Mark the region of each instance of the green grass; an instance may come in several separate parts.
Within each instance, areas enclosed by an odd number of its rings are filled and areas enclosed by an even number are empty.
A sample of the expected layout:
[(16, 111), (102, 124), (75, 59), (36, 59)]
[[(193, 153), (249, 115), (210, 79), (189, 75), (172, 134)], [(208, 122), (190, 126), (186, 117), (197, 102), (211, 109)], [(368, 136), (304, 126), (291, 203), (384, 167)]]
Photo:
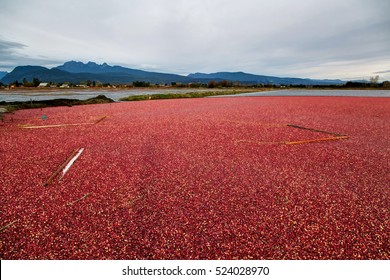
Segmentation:
[(20, 109), (27, 109), (40, 108), (60, 106), (69, 106), (80, 105), (95, 104), (110, 103), (115, 101), (103, 95), (99, 95), (99, 96), (84, 100), (72, 99), (64, 99), (42, 100), (35, 101), (13, 102), (0, 102), (0, 107), (6, 108), (8, 113), (13, 112)]
[(248, 89), (242, 90), (244, 89), (240, 90), (230, 90), (208, 91), (198, 91), (183, 93), (171, 93), (157, 94), (137, 95), (120, 98), (120, 101), (134, 101), (151, 100), (168, 99), (191, 98), (200, 98), (212, 96), (223, 95), (232, 95), (236, 94), (262, 91), (259, 89)]

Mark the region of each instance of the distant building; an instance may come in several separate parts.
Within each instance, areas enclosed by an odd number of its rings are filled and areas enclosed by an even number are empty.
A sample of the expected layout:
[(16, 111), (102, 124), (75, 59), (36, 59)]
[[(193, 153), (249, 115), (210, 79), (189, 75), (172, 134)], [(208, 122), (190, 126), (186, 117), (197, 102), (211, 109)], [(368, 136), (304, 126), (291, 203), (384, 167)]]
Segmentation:
[(62, 88), (69, 88), (71, 87), (67, 84), (63, 84), (59, 87)]
[(48, 87), (48, 83), (41, 83), (37, 86), (40, 87)]

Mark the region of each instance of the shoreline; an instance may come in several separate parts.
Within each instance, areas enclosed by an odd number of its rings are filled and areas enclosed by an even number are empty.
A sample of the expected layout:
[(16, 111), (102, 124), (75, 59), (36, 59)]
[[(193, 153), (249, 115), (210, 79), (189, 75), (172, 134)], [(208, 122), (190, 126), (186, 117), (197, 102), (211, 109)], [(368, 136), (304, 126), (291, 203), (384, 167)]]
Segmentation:
[[(238, 97), (305, 97), (379, 97), (390, 98), (390, 90), (378, 89), (372, 89), (368, 90), (362, 89), (290, 89), (282, 89), (276, 90), (272, 88), (264, 88), (256, 89), (252, 88), (204, 89), (188, 89), (171, 87), (162, 89), (156, 88), (127, 88), (101, 89), (95, 90), (95, 88), (81, 89), (54, 89), (50, 88), (42, 89), (32, 88), (28, 90), (24, 89), (0, 90), (0, 95), (8, 95), (12, 93), (19, 96), (30, 97), (30, 100), (0, 101), (0, 119), (7, 113), (11, 113), (17, 110), (24, 109), (29, 109), (50, 107), (84, 105), (105, 103), (169, 99), (194, 98), (215, 98)], [(126, 93), (129, 95), (113, 97), (109, 93)], [(54, 97), (56, 98), (40, 99), (34, 100), (33, 97)], [(66, 98), (69, 97), (87, 97), (92, 94), (94, 94), (87, 99), (79, 98)], [(375, 93), (366, 94), (363, 91)], [(339, 92), (348, 93), (343, 94)], [(356, 92), (359, 94), (352, 94)], [(110, 96), (108, 97), (104, 93)]]
[(390, 92), (390, 88), (366, 87), (357, 88), (349, 87), (300, 87), (238, 87), (218, 88), (196, 87), (193, 88), (189, 87), (127, 87), (105, 88), (97, 87), (81, 88), (77, 87), (71, 88), (39, 88), (20, 87), (16, 88), (0, 88), (0, 96), (12, 94), (21, 95), (28, 95), (35, 96), (48, 94), (61, 95), (70, 95), (76, 93), (83, 94), (83, 93), (87, 94), (93, 92), (108, 92), (106, 93), (115, 92), (171, 92), (188, 92), (197, 91), (201, 92), (210, 91), (222, 91), (220, 92), (229, 91), (255, 92), (272, 91), (297, 91), (295, 90), (304, 91), (381, 91)]

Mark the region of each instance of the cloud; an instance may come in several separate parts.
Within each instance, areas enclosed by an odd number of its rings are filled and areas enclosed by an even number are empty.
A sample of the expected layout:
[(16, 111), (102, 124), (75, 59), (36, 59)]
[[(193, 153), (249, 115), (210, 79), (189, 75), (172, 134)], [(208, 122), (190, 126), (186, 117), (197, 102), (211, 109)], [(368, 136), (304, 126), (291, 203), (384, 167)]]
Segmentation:
[(20, 57), (18, 53), (18, 51), (26, 47), (26, 45), (19, 43), (6, 40), (0, 38), (0, 68), (4, 68), (5, 69), (7, 68), (16, 66), (19, 61), (20, 61)]
[(375, 74), (383, 74), (390, 73), (390, 70), (383, 70), (385, 71), (379, 71), (373, 73)]
[(20, 43), (3, 40), (0, 37), (0, 54), (2, 54), (10, 51), (10, 50), (23, 48), (27, 46), (25, 45)]
[(5, 40), (1, 38), (0, 39), (0, 63), (3, 64), (3, 61), (7, 61), (9, 59), (10, 55), (11, 57), (17, 55), (18, 50), (20, 50), (26, 47), (26, 45), (19, 43)]
[(5, 51), (14, 64), (23, 64), (27, 61), (44, 62), (46, 66), (55, 61), (64, 62), (68, 60), (94, 61), (175, 73), (229, 71), (244, 71), (259, 74), (332, 78), (365, 75), (381, 69), (387, 69), (390, 64), (390, 20), (386, 14), (390, 7), (390, 1), (380, 0), (356, 0), (342, 1), (336, 0), (300, 1), (278, 0), (271, 1), (255, 0), (229, 1), (225, 0), (143, 0), (113, 1), (71, 0), (66, 1), (30, 0), (4, 0), (0, 12), (0, 26), (8, 26), (0, 30), (0, 36), (21, 45), (6, 44)]
[(35, 56), (30, 57), (24, 53), (25, 49), (29, 47), (22, 43), (6, 40), (0, 37), (0, 71), (4, 70), (9, 71), (15, 67), (21, 65), (54, 65), (59, 63), (59, 60), (49, 58), (41, 55)]

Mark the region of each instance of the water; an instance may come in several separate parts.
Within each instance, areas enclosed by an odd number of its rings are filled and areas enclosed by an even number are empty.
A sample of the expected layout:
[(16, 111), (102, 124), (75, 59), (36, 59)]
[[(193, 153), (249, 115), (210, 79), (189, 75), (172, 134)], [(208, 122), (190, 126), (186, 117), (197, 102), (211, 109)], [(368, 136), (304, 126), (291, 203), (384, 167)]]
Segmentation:
[(3, 101), (9, 102), (18, 101), (29, 101), (50, 100), (62, 98), (69, 99), (76, 99), (83, 100), (98, 96), (99, 95), (104, 95), (109, 98), (113, 99), (115, 101), (119, 101), (120, 98), (129, 96), (149, 94), (180, 93), (192, 92), (197, 91), (209, 91), (209, 89), (138, 89), (134, 90), (61, 90), (48, 91), (46, 90), (41, 91), (37, 90), (13, 91), (4, 90), (0, 92), (0, 102)]
[[(208, 91), (211, 89), (164, 89), (158, 90), (144, 89), (136, 90), (86, 90), (41, 91), (34, 90), (26, 91), (0, 91), (0, 102), (5, 101), (9, 102), (16, 101), (22, 101), (49, 100), (61, 98), (85, 100), (99, 95), (103, 95), (116, 101), (123, 97), (134, 95), (173, 93), (183, 93), (197, 91)], [(258, 96), (344, 96), (367, 97), (390, 97), (390, 90), (310, 90), (294, 89), (292, 90), (279, 90), (260, 92), (256, 92), (233, 95), (221, 96), (213, 96), (216, 97), (223, 97)]]

